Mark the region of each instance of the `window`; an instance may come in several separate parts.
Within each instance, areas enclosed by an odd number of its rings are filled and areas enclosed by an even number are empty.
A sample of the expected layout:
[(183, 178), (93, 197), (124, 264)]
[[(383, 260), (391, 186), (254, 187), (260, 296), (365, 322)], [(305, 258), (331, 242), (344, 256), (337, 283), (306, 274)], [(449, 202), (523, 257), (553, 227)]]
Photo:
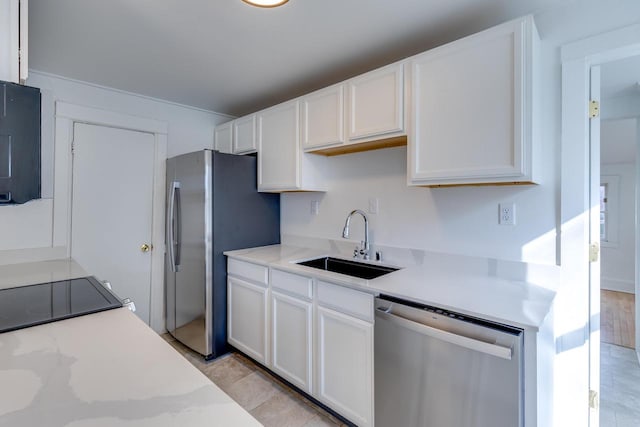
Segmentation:
[(608, 215), (607, 198), (608, 190), (608, 184), (602, 184), (601, 182), (600, 189), (600, 241), (604, 242), (608, 241), (607, 227), (608, 223), (607, 217)]
[(600, 192), (599, 196), (600, 216), (600, 238), (602, 246), (609, 247), (616, 247), (618, 244), (618, 239), (619, 215), (618, 211), (619, 201), (619, 192), (620, 176), (612, 175), (602, 175), (600, 181)]

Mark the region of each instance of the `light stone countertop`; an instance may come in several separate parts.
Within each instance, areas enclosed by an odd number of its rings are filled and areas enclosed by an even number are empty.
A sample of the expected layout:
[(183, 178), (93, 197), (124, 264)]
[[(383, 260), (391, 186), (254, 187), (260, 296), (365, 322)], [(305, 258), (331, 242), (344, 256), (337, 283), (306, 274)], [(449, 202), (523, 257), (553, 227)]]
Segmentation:
[(77, 263), (72, 259), (67, 258), (55, 260), (4, 265), (0, 265), (0, 289), (4, 289), (9, 288), (34, 284), (65, 280), (88, 276), (87, 272)]
[(0, 426), (13, 427), (20, 426), (77, 427), (260, 426), (256, 420), (179, 354), (166, 342), (126, 308), (121, 308), (0, 334)]
[[(78, 427), (261, 426), (256, 420), (179, 354), (174, 349), (128, 309), (120, 308), (0, 334), (0, 427), (35, 426), (60, 427)], [(88, 276), (87, 272), (72, 259), (55, 260), (0, 266), (0, 289)]]
[(559, 268), (552, 266), (542, 266), (516, 262), (458, 255), (426, 252), (418, 254), (413, 250), (407, 262), (382, 263), (403, 268), (375, 279), (367, 280), (298, 265), (294, 262), (328, 255), (349, 259), (343, 255), (336, 255), (330, 251), (283, 245), (273, 245), (262, 247), (224, 252), (230, 257), (319, 279), (378, 295), (384, 294), (442, 308), (493, 321), (532, 330), (538, 329), (551, 309), (559, 279)]

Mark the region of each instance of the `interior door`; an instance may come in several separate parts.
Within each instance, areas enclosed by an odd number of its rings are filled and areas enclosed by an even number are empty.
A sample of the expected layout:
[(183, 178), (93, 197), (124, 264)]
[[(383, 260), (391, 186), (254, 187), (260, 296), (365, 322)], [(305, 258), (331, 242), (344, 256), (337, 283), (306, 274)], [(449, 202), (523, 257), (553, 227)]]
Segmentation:
[(95, 125), (75, 123), (73, 145), (72, 213), (71, 226), (71, 256), (90, 274), (102, 280), (108, 280), (119, 297), (133, 299), (137, 309), (136, 314), (149, 325), (150, 318), (151, 268), (151, 248), (153, 186), (155, 147), (155, 140), (153, 134)]
[[(590, 331), (589, 344), (589, 365), (589, 384), (591, 396), (599, 396), (600, 386), (600, 258), (599, 253), (600, 243), (600, 114), (590, 117), (590, 189), (589, 236), (591, 256), (597, 256), (597, 259), (591, 259), (589, 270), (590, 280), (589, 284), (590, 288), (590, 316), (589, 327)], [(591, 69), (590, 96), (591, 102), (595, 101), (600, 103), (600, 67), (595, 65)], [(591, 405), (590, 416), (590, 427), (597, 427), (599, 423), (599, 417), (598, 404)]]

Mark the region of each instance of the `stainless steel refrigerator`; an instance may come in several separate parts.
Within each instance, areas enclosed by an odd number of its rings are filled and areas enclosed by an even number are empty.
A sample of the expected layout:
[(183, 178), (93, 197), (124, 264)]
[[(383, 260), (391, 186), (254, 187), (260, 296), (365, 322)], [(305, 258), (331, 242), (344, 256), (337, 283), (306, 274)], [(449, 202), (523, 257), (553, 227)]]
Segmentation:
[(226, 262), (223, 251), (280, 243), (280, 203), (279, 194), (257, 193), (257, 163), (255, 157), (226, 154), (209, 150), (204, 150), (167, 159), (166, 220), (165, 287), (166, 303), (166, 329), (178, 340), (207, 358), (215, 358), (227, 352), (226, 321), (227, 312), (226, 279)]

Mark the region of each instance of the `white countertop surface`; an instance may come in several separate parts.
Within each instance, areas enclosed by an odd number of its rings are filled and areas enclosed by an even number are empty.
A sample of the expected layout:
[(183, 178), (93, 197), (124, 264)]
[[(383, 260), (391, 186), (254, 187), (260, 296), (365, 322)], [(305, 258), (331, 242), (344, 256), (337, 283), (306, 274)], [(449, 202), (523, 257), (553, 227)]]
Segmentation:
[(2, 289), (26, 285), (71, 279), (75, 278), (88, 276), (87, 272), (78, 264), (74, 260), (69, 258), (55, 260), (4, 265), (0, 265), (0, 289)]
[(0, 426), (13, 427), (21, 426), (74, 427), (255, 426), (261, 425), (228, 396), (180, 355), (167, 343), (127, 309), (122, 308), (0, 334)]
[[(260, 426), (258, 422), (177, 352), (171, 346), (126, 308), (121, 308), (0, 334), (0, 427), (36, 426), (59, 427), (71, 427)], [(70, 258), (57, 260), (0, 266), (0, 289), (88, 276), (87, 272)]]
[(318, 249), (310, 249), (284, 245), (273, 245), (264, 247), (224, 252), (230, 257), (322, 279), (377, 295), (384, 294), (446, 309), (510, 325), (537, 330), (550, 310), (555, 295), (554, 288), (558, 285), (559, 269), (554, 266), (536, 266), (522, 263), (448, 254), (428, 253), (419, 259), (419, 263), (412, 262), (405, 265), (395, 265), (404, 268), (375, 279), (367, 280), (298, 265), (294, 262), (334, 254)]

